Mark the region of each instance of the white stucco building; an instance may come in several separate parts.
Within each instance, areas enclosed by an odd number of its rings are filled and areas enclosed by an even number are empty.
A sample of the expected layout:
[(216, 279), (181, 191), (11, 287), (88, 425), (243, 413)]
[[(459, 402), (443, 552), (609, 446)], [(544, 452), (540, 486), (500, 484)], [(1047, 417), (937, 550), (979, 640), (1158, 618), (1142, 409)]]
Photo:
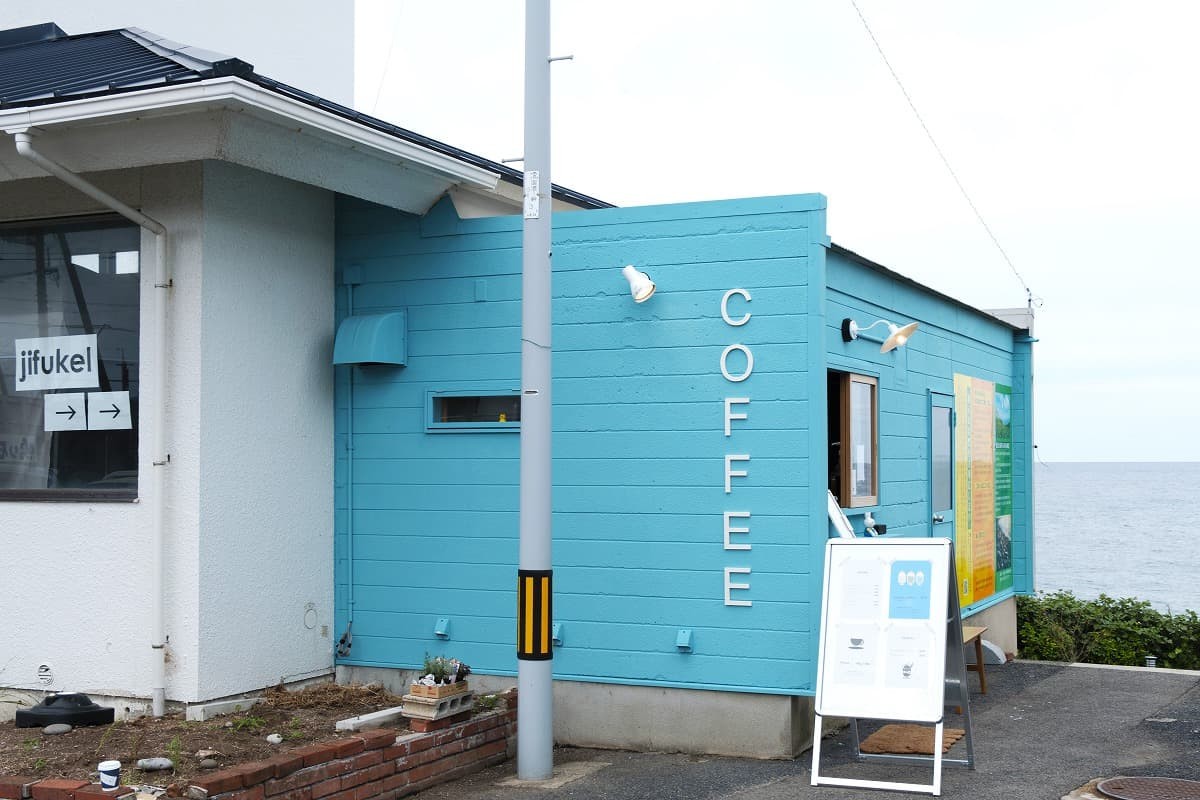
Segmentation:
[[(0, 394), (0, 547), (12, 557), (0, 621), (0, 719), (43, 690), (82, 690), (101, 698), (120, 698), (118, 711), (143, 712), (147, 697), (190, 703), (330, 674), (333, 669), (333, 469), (334, 197), (340, 193), (419, 215), (450, 192), (463, 216), (517, 211), (520, 190), (515, 171), (387, 125), (265, 77), (242, 61), (180, 45), (139, 28), (71, 37), (49, 24), (0, 33), (0, 259), (12, 266), (0, 279), (3, 390)], [(99, 374), (74, 394), (46, 395), (89, 407), (43, 420), (40, 392), (22, 391), (20, 341), (47, 350), (66, 334), (99, 339)], [(116, 430), (99, 430), (98, 401), (86, 389), (98, 389), (115, 402)]]

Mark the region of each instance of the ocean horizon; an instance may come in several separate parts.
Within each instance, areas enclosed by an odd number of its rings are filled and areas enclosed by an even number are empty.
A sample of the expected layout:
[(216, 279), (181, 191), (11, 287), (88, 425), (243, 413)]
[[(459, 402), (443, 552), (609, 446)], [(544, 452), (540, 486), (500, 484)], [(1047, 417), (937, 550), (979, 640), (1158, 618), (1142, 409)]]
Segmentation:
[(1067, 590), (1084, 599), (1096, 599), (1101, 593), (1116, 598), (1129, 597), (1150, 602), (1157, 610), (1177, 613), (1187, 610), (1200, 611), (1200, 582), (1197, 578), (1197, 565), (1200, 561), (1200, 531), (1193, 530), (1192, 509), (1200, 494), (1200, 462), (1049, 462), (1034, 465), (1035, 516), (1035, 589), (1040, 592)]

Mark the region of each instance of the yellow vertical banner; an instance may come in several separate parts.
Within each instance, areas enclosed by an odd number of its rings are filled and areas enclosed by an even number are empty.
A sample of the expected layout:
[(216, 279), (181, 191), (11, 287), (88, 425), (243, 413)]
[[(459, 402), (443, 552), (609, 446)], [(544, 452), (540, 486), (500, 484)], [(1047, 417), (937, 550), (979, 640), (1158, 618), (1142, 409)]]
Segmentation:
[(969, 424), (972, 430), (971, 469), (972, 519), (971, 533), (972, 551), (972, 588), (973, 602), (981, 601), (995, 593), (995, 522), (994, 443), (995, 386), (993, 382), (972, 378), (972, 412)]
[(995, 383), (955, 373), (954, 386), (956, 420), (955, 425), (955, 533), (956, 567), (958, 571), (960, 604), (965, 606), (985, 599), (995, 593), (995, 446), (994, 427), (995, 405)]
[(955, 536), (956, 573), (959, 579), (958, 587), (960, 606), (970, 605), (972, 601), (972, 563), (974, 550), (971, 544), (972, 519), (971, 464), (972, 427), (969, 423), (972, 394), (972, 379), (965, 375), (955, 374), (953, 379), (955, 415), (954, 436)]

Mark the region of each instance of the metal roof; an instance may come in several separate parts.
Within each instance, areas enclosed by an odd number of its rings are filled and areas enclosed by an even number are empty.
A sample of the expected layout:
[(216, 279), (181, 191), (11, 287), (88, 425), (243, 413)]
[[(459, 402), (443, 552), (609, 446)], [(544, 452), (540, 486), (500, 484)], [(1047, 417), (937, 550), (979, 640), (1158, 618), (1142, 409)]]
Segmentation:
[[(46, 105), (84, 98), (122, 93), (222, 76), (234, 76), (261, 87), (386, 134), (496, 173), (504, 181), (521, 186), (522, 172), (328, 100), (254, 72), (253, 64), (234, 58), (172, 42), (144, 30), (130, 28), (70, 36), (51, 23), (0, 32), (0, 109)], [(554, 184), (553, 197), (586, 208), (608, 208), (611, 204)]]
[(831, 243), (830, 250), (889, 278), (917, 289), (922, 292), (933, 296), (946, 303), (977, 314), (987, 317), (992, 321), (1016, 331), (1026, 330), (1026, 328), (999, 317), (994, 313), (971, 305), (931, 288), (835, 243)]
[(21, 42), (0, 48), (0, 108), (39, 105), (87, 96), (200, 79), (198, 73), (169, 59), (153, 53), (116, 31), (69, 37), (65, 36), (30, 42)]

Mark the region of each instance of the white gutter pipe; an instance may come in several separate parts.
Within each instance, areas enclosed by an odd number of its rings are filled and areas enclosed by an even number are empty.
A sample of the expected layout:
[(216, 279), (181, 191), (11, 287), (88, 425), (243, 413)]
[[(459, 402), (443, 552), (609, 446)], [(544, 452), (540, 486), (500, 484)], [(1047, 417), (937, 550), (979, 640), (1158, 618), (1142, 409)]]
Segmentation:
[[(36, 150), (33, 145), (36, 128), (13, 132), (17, 153), (99, 203), (113, 210), (154, 234), (156, 238), (156, 269), (155, 288), (164, 290), (155, 300), (154, 358), (156, 377), (155, 386), (156, 400), (151, 404), (152, 462), (155, 467), (165, 467), (170, 461), (164, 442), (166, 379), (166, 330), (167, 308), (172, 281), (168, 263), (167, 230), (162, 224), (117, 199)], [(164, 468), (152, 470), (153, 497), (157, 505), (152, 514), (153, 520), (151, 578), (152, 618), (151, 630), (152, 666), (152, 713), (156, 718), (165, 715), (165, 631), (163, 581), (165, 520), (166, 514)]]

